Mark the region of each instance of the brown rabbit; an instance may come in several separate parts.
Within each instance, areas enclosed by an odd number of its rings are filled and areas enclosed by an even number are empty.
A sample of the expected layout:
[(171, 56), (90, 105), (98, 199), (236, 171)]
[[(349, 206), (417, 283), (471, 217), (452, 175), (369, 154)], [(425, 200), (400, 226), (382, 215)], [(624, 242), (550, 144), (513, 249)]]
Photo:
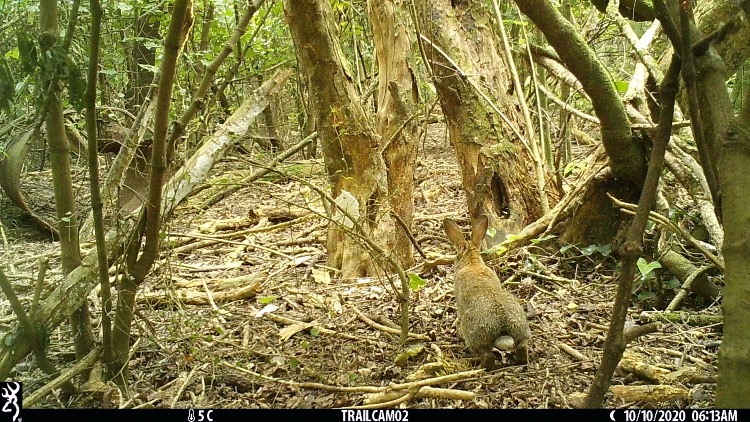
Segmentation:
[(486, 215), (482, 215), (475, 221), (471, 234), (471, 240), (467, 241), (457, 224), (452, 220), (447, 218), (443, 221), (446, 234), (456, 248), (457, 252), (454, 268), (454, 295), (457, 301), (459, 331), (469, 349), (482, 360), (482, 366), (492, 370), (495, 366), (495, 358), (492, 351), (494, 346), (505, 350), (515, 348), (515, 364), (526, 364), (528, 357), (527, 345), (530, 333), (525, 311), (519, 303), (515, 296), (504, 288), (495, 272), (485, 264), (480, 254), (480, 245), (487, 231), (488, 220)]

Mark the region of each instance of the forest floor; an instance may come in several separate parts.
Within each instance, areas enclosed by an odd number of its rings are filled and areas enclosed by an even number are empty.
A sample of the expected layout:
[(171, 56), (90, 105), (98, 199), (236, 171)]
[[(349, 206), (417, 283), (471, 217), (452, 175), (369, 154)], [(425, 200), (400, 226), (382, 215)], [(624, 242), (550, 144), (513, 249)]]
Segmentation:
[[(420, 336), (401, 346), (398, 333), (400, 307), (388, 282), (374, 279), (340, 280), (320, 266), (325, 263), (326, 220), (315, 212), (323, 207), (308, 186), (290, 178), (268, 177), (248, 186), (204, 212), (198, 206), (211, 189), (203, 190), (182, 205), (168, 227), (164, 253), (138, 296), (131, 364), (131, 399), (120, 398), (113, 405), (130, 407), (187, 408), (316, 408), (349, 407), (391, 399), (388, 407), (439, 408), (572, 408), (575, 394), (587, 392), (600, 361), (616, 288), (616, 259), (583, 247), (562, 248), (553, 242), (530, 245), (501, 256), (490, 263), (528, 311), (532, 335), (527, 366), (513, 366), (508, 352), (496, 352), (502, 367), (491, 372), (477, 371), (479, 365), (458, 336), (450, 264), (427, 267), (418, 255), (416, 270), (427, 283), (411, 297), (410, 331)], [(677, 393), (663, 401), (634, 401), (607, 393), (606, 407), (705, 407), (714, 405), (716, 355), (721, 336), (720, 325), (698, 326), (687, 320), (662, 323), (659, 331), (633, 340), (626, 351), (632, 366), (619, 368), (611, 385), (637, 388), (669, 382)], [(421, 149), (413, 234), (430, 259), (455, 253), (442, 230), (442, 218), (453, 217), (468, 232), (466, 208), (455, 158), (444, 133), (439, 130)], [(51, 254), (50, 280), (59, 276), (59, 245), (29, 234), (30, 226), (8, 203), (7, 198), (0, 198), (0, 216), (6, 235), (0, 250), (3, 266), (25, 298), (30, 298), (39, 254)], [(74, 354), (67, 324), (50, 333), (49, 356), (62, 369), (70, 364)], [(14, 379), (23, 381), (26, 395), (50, 381), (29, 358), (17, 367)], [(235, 153), (218, 165), (209, 186), (220, 183), (229, 172), (249, 173), (253, 164)], [(5, 300), (0, 303), (0, 334), (9, 330), (16, 322)], [(84, 402), (67, 403), (57, 391), (38, 405), (42, 407), (82, 406)], [(628, 324), (639, 323), (650, 302), (633, 301)], [(304, 179), (321, 187), (327, 185), (322, 171)], [(410, 397), (397, 394), (424, 385), (443, 390), (425, 390)], [(100, 311), (99, 300), (92, 294), (92, 313), (98, 328)], [(719, 315), (719, 306), (714, 304), (694, 312)], [(657, 392), (646, 395), (654, 400)]]

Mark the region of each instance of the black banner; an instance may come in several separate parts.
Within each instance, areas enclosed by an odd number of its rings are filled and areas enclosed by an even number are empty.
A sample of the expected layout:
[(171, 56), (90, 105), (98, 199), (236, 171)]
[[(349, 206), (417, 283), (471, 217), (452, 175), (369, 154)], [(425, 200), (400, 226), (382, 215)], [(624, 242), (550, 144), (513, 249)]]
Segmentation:
[(106, 418), (114, 417), (137, 421), (144, 418), (161, 422), (214, 422), (259, 420), (256, 418), (292, 418), (347, 422), (436, 422), (435, 418), (466, 418), (460, 422), (487, 421), (499, 422), (506, 418), (552, 418), (547, 420), (597, 421), (630, 422), (750, 422), (750, 410), (688, 409), (548, 410), (516, 409), (493, 409), (485, 410), (463, 409), (370, 409), (366, 410), (344, 409), (277, 409), (265, 410), (237, 409), (137, 409), (112, 410), (101, 409), (22, 409), (17, 422), (27, 422), (68, 418), (76, 421), (87, 420), (94, 420), (107, 422)]
[(578, 410), (491, 409), (487, 410), (461, 409), (271, 409), (267, 410), (198, 408), (192, 409), (24, 409), (22, 405), (23, 393), (22, 382), (0, 382), (0, 422), (62, 421), (69, 418), (75, 421), (94, 420), (108, 422), (107, 418), (122, 418), (128, 421), (139, 422), (139, 418), (161, 422), (213, 422), (258, 420), (258, 418), (290, 418), (344, 422), (436, 422), (436, 418), (464, 418), (459, 422), (490, 421), (497, 422), (509, 418), (546, 418), (552, 420), (619, 422), (750, 422), (750, 410), (692, 409), (632, 409)]

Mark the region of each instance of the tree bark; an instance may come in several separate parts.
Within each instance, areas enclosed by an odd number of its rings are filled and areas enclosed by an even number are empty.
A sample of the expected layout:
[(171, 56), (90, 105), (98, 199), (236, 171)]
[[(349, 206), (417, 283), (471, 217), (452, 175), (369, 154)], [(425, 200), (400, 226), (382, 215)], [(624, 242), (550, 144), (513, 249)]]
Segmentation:
[(550, 2), (541, 0), (516, 0), (519, 9), (532, 20), (543, 33), (568, 69), (576, 76), (591, 99), (596, 115), (600, 119), (602, 142), (605, 148), (614, 177), (634, 183), (638, 186), (642, 185), (647, 170), (645, 146), (632, 136), (630, 122), (611, 76), (586, 42), (575, 29), (554, 7)]
[(747, 202), (747, 188), (750, 182), (750, 174), (746, 169), (750, 168), (750, 132), (747, 121), (734, 120), (723, 138), (721, 155), (718, 164), (719, 175), (723, 196), (723, 219), (725, 230), (725, 238), (722, 250), (726, 265), (724, 294), (722, 306), (724, 319), (724, 328), (718, 363), (719, 373), (716, 395), (716, 403), (717, 407), (740, 408), (750, 408), (750, 326), (750, 278), (750, 255), (748, 254), (750, 234), (750, 209)]
[[(156, 50), (146, 45), (145, 40), (157, 41), (162, 37), (159, 31), (160, 23), (160, 17), (157, 11), (145, 11), (140, 8), (134, 8), (133, 13), (135, 24), (132, 42), (130, 48), (131, 53), (127, 59), (129, 71), (128, 91), (126, 95), (128, 110), (137, 115), (138, 108), (142, 106), (155, 76), (153, 70), (156, 64)], [(151, 9), (151, 5), (146, 8)]]
[(416, 163), (418, 145), (417, 128), (415, 116), (419, 93), (413, 65), (414, 59), (412, 51), (413, 39), (407, 2), (403, 0), (368, 0), (368, 10), (373, 33), (373, 39), (378, 67), (378, 92), (377, 103), (379, 107), (376, 117), (376, 129), (384, 145), (382, 149), (387, 171), (390, 207), (397, 217), (403, 222), (405, 227), (398, 225), (390, 234), (388, 241), (389, 250), (393, 252), (405, 268), (411, 267), (414, 262), (411, 242), (407, 233), (412, 227), (414, 208), (413, 194), (414, 190), (414, 174)]
[[(537, 142), (529, 139), (523, 117), (508, 90), (512, 83), (508, 65), (499, 54), (498, 37), (487, 23), (492, 21), (481, 2), (475, 1), (420, 0), (416, 2), (421, 34), (426, 38), (423, 43), (425, 55), (433, 74), (433, 79), (447, 124), (450, 140), (456, 153), (470, 216), (475, 218), (482, 214), (489, 215), (490, 225), (498, 231), (495, 236), (485, 238), (489, 247), (505, 240), (505, 234), (516, 232), (542, 215), (541, 193), (537, 188), (534, 160), (527, 142)], [(553, 204), (560, 194), (552, 182), (544, 186)], [(546, 175), (545, 180), (552, 180), (550, 175)]]
[[(40, 44), (45, 60), (43, 66), (44, 88), (47, 94), (46, 100), (47, 114), (45, 125), (55, 197), (55, 204), (60, 240), (62, 269), (64, 274), (68, 274), (80, 265), (81, 260), (80, 253), (78, 227), (78, 217), (74, 197), (70, 163), (70, 149), (65, 130), (62, 101), (63, 95), (62, 76), (58, 72), (65, 60), (62, 49), (54, 48), (59, 42), (59, 28), (57, 2), (53, 0), (41, 0), (40, 5)], [(82, 358), (92, 349), (94, 343), (88, 306), (85, 302), (81, 307), (73, 312), (70, 319), (77, 358)]]
[[(176, 69), (176, 63), (181, 49), (185, 42), (193, 22), (192, 0), (177, 0), (174, 5), (170, 25), (164, 46), (164, 56), (161, 66), (154, 129), (153, 149), (150, 168), (148, 197), (144, 206), (145, 212), (136, 229), (137, 233), (132, 237), (133, 242), (128, 246), (126, 260), (129, 273), (121, 278), (112, 340), (113, 346), (113, 359), (109, 369), (111, 375), (116, 376), (116, 382), (125, 386), (128, 375), (127, 365), (130, 348), (130, 328), (132, 321), (135, 295), (138, 287), (144, 280), (158, 254), (160, 242), (160, 229), (162, 222), (162, 210), (163, 186), (167, 171), (167, 136), (171, 98)], [(144, 241), (141, 252), (141, 241), (142, 237)]]
[[(285, 13), (302, 67), (307, 73), (313, 109), (328, 175), (332, 183), (333, 197), (339, 197), (345, 190), (357, 200), (360, 225), (367, 236), (385, 248), (388, 236), (394, 229), (394, 218), (390, 215), (388, 204), (389, 193), (385, 161), (381, 154), (381, 141), (368, 120), (352, 79), (350, 67), (341, 49), (331, 9), (327, 1), (317, 0), (284, 0)], [(327, 238), (328, 266), (341, 269), (342, 278), (351, 278), (382, 275), (376, 264), (377, 257), (373, 257), (354, 236), (338, 224), (330, 224)], [(334, 218), (341, 212), (334, 208), (331, 213)]]

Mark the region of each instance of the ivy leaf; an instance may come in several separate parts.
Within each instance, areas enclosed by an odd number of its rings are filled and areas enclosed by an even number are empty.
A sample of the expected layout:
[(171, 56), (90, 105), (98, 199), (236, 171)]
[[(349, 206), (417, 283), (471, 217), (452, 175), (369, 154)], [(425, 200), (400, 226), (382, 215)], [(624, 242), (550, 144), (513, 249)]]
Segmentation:
[(595, 245), (591, 245), (581, 248), (581, 251), (584, 256), (589, 256), (593, 254), (593, 253), (597, 251), (597, 246)]
[(416, 291), (418, 290), (425, 285), (426, 285), (426, 281), (417, 274), (415, 273), (410, 273), (408, 274), (409, 282), (409, 287), (412, 291)]
[(681, 287), (683, 285), (682, 284), (677, 278), (673, 277), (671, 279), (667, 281), (667, 287), (673, 289), (677, 289)]
[(604, 245), (600, 245), (597, 247), (597, 251), (602, 255), (606, 257), (610, 255), (611, 253), (612, 248), (610, 244), (606, 244)]
[(661, 268), (659, 261), (647, 262), (644, 258), (639, 258), (637, 262), (637, 266), (641, 275), (641, 279), (645, 279), (650, 276), (655, 269)]

